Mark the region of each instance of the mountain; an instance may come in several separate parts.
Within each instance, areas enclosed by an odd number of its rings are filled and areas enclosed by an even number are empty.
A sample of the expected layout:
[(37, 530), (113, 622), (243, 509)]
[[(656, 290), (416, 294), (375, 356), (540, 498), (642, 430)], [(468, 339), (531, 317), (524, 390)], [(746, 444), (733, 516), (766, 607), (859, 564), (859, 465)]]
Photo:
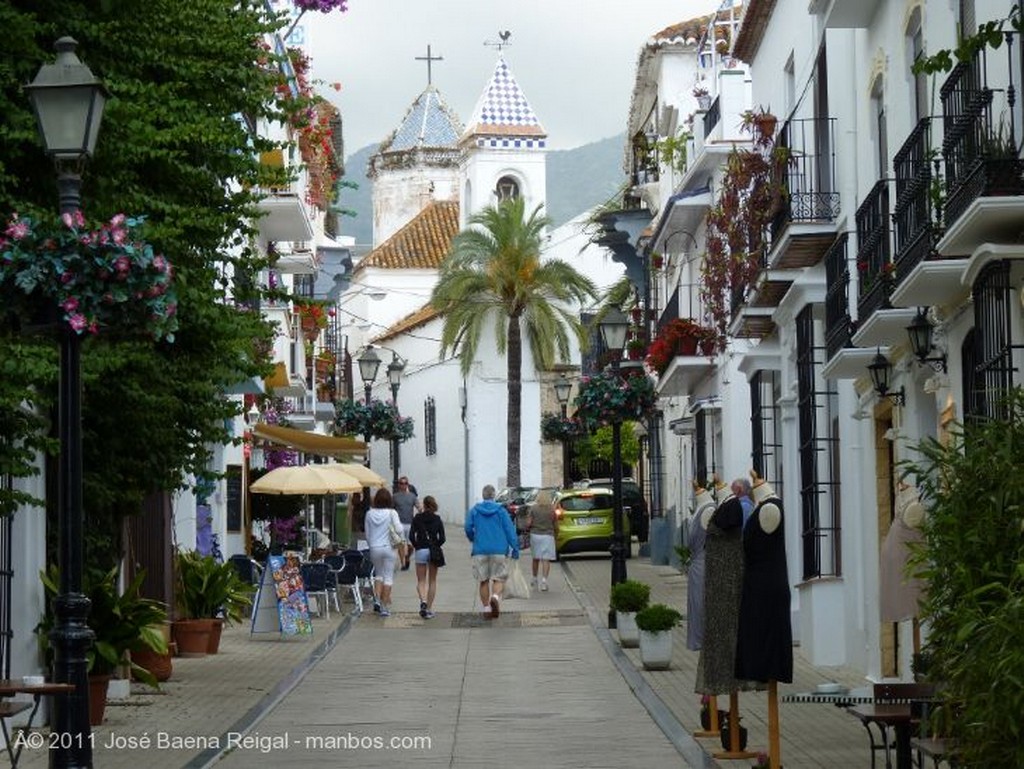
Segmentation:
[[(615, 195), (623, 183), (625, 177), (622, 167), (624, 136), (618, 135), (573, 149), (550, 151), (547, 157), (547, 213), (558, 226), (593, 207), (604, 203)], [(358, 189), (342, 188), (339, 207), (355, 211), (356, 217), (343, 217), (341, 223), (342, 233), (355, 236), (357, 244), (370, 244), (372, 240), (372, 183), (365, 175), (369, 159), (378, 146), (372, 143), (346, 158), (346, 173), (344, 179), (359, 184)]]

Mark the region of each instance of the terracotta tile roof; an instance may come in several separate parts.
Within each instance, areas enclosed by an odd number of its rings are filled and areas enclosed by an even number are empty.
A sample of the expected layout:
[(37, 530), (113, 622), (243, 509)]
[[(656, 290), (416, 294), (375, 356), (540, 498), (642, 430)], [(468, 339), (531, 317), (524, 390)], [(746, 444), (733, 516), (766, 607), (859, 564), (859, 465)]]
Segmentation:
[(428, 303), (416, 311), (399, 320), (394, 324), (370, 341), (373, 342), (382, 342), (395, 337), (405, 332), (419, 327), (439, 316), (439, 311), (435, 309)]
[(742, 61), (751, 62), (755, 55), (763, 39), (767, 25), (776, 4), (776, 0), (748, 0), (736, 38), (733, 50), (734, 55)]
[(437, 269), (448, 252), (452, 240), (459, 230), (459, 205), (457, 201), (432, 201), (411, 220), (383, 243), (372, 251), (360, 261), (354, 272), (358, 273), (363, 267), (376, 267), (386, 269)]
[(663, 41), (680, 40), (684, 42), (691, 39), (695, 41), (699, 40), (715, 15), (711, 14), (680, 22), (671, 25), (656, 33), (652, 36), (655, 41)]

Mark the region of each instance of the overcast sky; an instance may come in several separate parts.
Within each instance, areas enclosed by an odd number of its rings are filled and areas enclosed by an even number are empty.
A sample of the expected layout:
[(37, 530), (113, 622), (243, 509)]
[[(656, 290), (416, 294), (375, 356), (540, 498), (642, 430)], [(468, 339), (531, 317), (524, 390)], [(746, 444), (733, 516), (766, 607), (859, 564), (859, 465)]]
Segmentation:
[(572, 148), (621, 133), (625, 128), (640, 47), (655, 33), (672, 24), (714, 11), (722, 0), (374, 0), (350, 0), (347, 13), (306, 13), (302, 19), (314, 78), (324, 82), (318, 90), (342, 110), (346, 155), (384, 139), (400, 122), (409, 106), (427, 85), (427, 65), (415, 57), (425, 57), (429, 43), (433, 57), (444, 57), (432, 65), (433, 83), (465, 124), (493, 71), (498, 53), (484, 42), (499, 42), (499, 31), (511, 30), (510, 46), (502, 53), (548, 134), (551, 149)]

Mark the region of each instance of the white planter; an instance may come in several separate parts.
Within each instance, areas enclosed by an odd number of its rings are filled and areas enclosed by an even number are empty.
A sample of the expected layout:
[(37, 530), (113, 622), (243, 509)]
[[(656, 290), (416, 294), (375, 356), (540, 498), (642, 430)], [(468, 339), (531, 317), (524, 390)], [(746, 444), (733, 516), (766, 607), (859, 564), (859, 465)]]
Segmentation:
[(620, 644), (624, 648), (635, 648), (639, 645), (640, 635), (635, 620), (636, 612), (622, 612), (616, 611), (616, 623)]
[(673, 643), (673, 634), (671, 630), (654, 632), (639, 630), (639, 645), (641, 661), (645, 669), (652, 670), (662, 670), (667, 669), (671, 666)]

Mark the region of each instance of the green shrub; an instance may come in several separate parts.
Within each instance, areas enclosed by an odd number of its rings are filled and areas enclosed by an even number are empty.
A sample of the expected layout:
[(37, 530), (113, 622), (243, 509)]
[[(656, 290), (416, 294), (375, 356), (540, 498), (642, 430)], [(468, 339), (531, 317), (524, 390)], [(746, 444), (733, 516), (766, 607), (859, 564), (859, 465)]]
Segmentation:
[(650, 586), (634, 580), (626, 580), (612, 586), (610, 596), (610, 605), (613, 610), (620, 612), (638, 612), (648, 606), (650, 598)]
[(946, 445), (930, 437), (915, 447), (921, 458), (903, 465), (916, 482), (928, 514), (922, 526), (923, 542), (914, 549), (910, 568), (927, 582), (920, 613), (929, 632), (923, 649), (929, 679), (941, 686), (942, 707), (937, 715), (946, 726), (945, 737), (953, 738), (959, 766), (982, 767), (1024, 766), (1024, 644), (1020, 643), (1024, 620), (1024, 484), (1019, 480), (1024, 461), (1024, 391), (1017, 387), (1000, 408), (1000, 419), (979, 419), (953, 429)]
[(213, 618), (221, 614), (229, 622), (241, 621), (244, 610), (252, 601), (253, 587), (240, 579), (234, 566), (230, 563), (220, 563), (211, 556), (201, 556), (197, 551), (180, 551), (176, 559), (176, 601), (179, 612), (179, 619), (198, 619)]
[(682, 613), (664, 604), (653, 604), (638, 612), (636, 616), (636, 622), (638, 629), (649, 632), (657, 632), (671, 630), (682, 620)]

